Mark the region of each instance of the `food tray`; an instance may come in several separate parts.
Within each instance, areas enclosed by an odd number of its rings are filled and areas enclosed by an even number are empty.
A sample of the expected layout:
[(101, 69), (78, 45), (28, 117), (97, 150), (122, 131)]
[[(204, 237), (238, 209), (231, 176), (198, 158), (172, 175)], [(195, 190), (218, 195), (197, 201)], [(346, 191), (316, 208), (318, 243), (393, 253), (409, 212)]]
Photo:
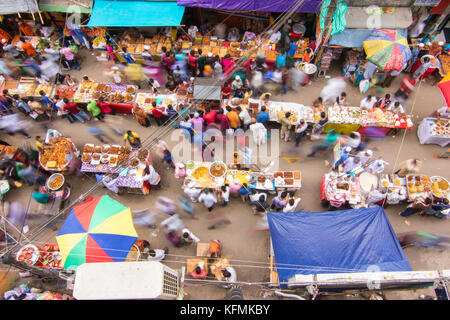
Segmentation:
[[(425, 186), (422, 181), (422, 177), (428, 177), (424, 175), (407, 175), (406, 178), (406, 186), (408, 197), (411, 201), (419, 197), (427, 197), (432, 193), (428, 191), (426, 191)], [(414, 183), (413, 187), (421, 187), (425, 190), (418, 192), (411, 192), (409, 183)], [(416, 185), (416, 182), (419, 182), (419, 185)]]
[[(100, 164), (101, 160), (101, 153), (96, 153), (92, 154), (91, 166), (92, 165), (96, 165)], [(98, 155), (99, 159), (97, 160), (94, 159), (94, 155), (95, 156)]]
[(441, 195), (435, 193), (435, 191), (432, 185), (432, 194), (437, 197), (441, 198), (446, 197), (448, 197), (449, 191), (449, 182), (446, 178), (439, 176), (432, 176), (431, 178), (432, 184), (441, 180), (445, 181), (447, 185), (447, 189), (442, 189), (439, 185), (439, 190), (441, 191)]
[[(64, 184), (65, 180), (63, 175), (59, 173), (54, 173), (48, 178), (46, 184), (47, 188), (53, 191), (56, 191), (60, 189)], [(62, 183), (58, 186), (60, 187), (51, 187), (50, 183), (58, 177), (60, 177), (62, 179)]]

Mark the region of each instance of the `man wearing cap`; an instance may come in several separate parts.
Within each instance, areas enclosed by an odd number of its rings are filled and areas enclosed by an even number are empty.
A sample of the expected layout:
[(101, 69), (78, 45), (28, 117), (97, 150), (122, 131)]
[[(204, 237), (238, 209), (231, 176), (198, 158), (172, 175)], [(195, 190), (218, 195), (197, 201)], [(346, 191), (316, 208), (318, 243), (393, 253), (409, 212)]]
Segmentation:
[(333, 167), (335, 171), (339, 166), (339, 165), (345, 162), (348, 158), (352, 148), (348, 146), (342, 150), (340, 157), (335, 163)]
[(379, 159), (370, 163), (365, 169), (365, 171), (374, 174), (380, 174), (384, 172), (385, 168), (384, 164), (385, 162), (384, 160)]
[(236, 95), (236, 91), (242, 89), (243, 85), (242, 81), (239, 75), (236, 75), (235, 78), (231, 84), (231, 88), (234, 92), (235, 90), (235, 97)]
[(143, 50), (142, 55), (143, 57), (145, 62), (147, 63), (153, 61), (154, 61), (152, 54), (149, 52), (150, 48), (150, 46), (149, 45), (145, 45), (143, 46), (144, 52)]
[(357, 156), (360, 160), (361, 166), (364, 166), (369, 160), (373, 155), (373, 151), (371, 150), (367, 150), (365, 151), (361, 151), (357, 153), (356, 158)]

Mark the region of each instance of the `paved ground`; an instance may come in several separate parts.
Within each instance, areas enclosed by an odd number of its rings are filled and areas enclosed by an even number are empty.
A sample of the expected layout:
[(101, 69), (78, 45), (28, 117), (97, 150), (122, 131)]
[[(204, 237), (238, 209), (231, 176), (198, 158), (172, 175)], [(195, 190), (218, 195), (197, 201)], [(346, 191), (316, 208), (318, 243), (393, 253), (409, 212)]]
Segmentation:
[[(240, 199), (232, 199), (224, 213), (233, 223), (215, 230), (208, 230), (208, 213), (202, 205), (196, 204), (195, 211), (199, 219), (195, 221), (184, 214), (183, 219), (186, 226), (204, 241), (212, 239), (220, 239), (224, 246), (224, 255), (231, 258), (237, 270), (239, 281), (254, 282), (264, 282), (269, 280), (269, 231), (251, 231), (257, 221), (247, 204), (243, 204)], [(430, 154), (443, 152), (443, 148), (435, 145), (420, 145), (416, 134), (417, 126), (411, 131), (407, 131), (403, 139), (403, 134), (370, 143), (368, 147), (375, 151), (375, 156), (382, 156), (390, 164), (387, 168), (388, 172), (393, 171), (395, 160), (399, 162), (412, 157), (418, 158), (425, 163), (423, 173), (431, 175), (443, 175), (450, 179), (448, 160), (433, 159)], [(311, 148), (312, 142), (304, 141), (297, 150), (292, 143), (280, 142), (280, 169), (302, 171), (303, 187), (298, 194), (302, 199), (300, 208), (310, 211), (323, 211), (320, 202), (320, 180), (327, 169), (324, 164), (325, 158), (305, 159)], [(115, 196), (119, 201), (135, 210), (152, 207), (157, 196), (162, 195), (175, 199), (181, 188), (180, 182), (175, 180), (172, 171), (158, 161), (155, 154), (155, 168), (161, 175), (164, 188), (159, 191), (153, 191), (147, 196), (131, 195)], [(398, 214), (406, 205), (400, 205), (385, 209), (395, 232), (421, 230), (432, 233), (449, 234), (449, 221), (417, 216), (408, 217), (409, 225)], [(408, 113), (411, 109), (415, 98), (414, 111), (416, 125), (423, 118), (445, 103), (439, 89), (427, 83), (422, 83), (417, 95), (412, 97), (405, 105)], [(448, 268), (450, 260), (449, 250), (414, 248), (404, 250), (414, 270), (432, 270)], [(145, 228), (137, 227), (139, 238), (147, 239), (154, 249), (169, 246), (170, 252), (164, 263), (174, 268), (182, 268), (187, 257), (195, 256), (195, 247), (181, 248), (173, 248), (164, 237), (164, 233)], [(327, 80), (322, 78), (296, 92), (290, 92), (286, 95), (273, 97), (273, 100), (292, 101), (309, 104), (319, 95)], [(71, 138), (79, 148), (86, 142), (97, 142), (87, 132), (84, 124), (76, 123), (71, 125), (65, 120), (59, 119), (54, 121), (53, 127)], [(85, 74), (99, 81), (109, 81), (104, 74), (104, 63), (96, 61), (94, 57), (86, 52), (82, 52), (85, 58), (81, 70), (72, 72), (73, 76), (79, 79)], [(210, 286), (198, 287), (190, 286), (185, 288), (185, 299), (223, 299), (226, 295), (226, 290)], [(71, 200), (75, 199), (95, 183), (94, 178), (85, 176), (81, 178), (69, 178), (73, 188)], [(155, 132), (155, 127), (145, 128), (139, 126), (132, 116), (122, 116), (120, 128), (136, 130), (144, 138)], [(7, 195), (6, 200), (18, 200), (26, 204), (32, 191), (28, 186)], [(349, 83), (346, 91), (349, 103), (357, 106), (363, 97), (358, 89)], [(398, 299), (406, 299), (417, 298), (419, 291), (389, 293), (387, 298)], [(47, 229), (34, 243), (55, 242), (55, 232)], [(259, 287), (253, 287), (244, 291), (246, 299), (259, 299)], [(13, 144), (32, 143), (16, 136), (3, 138)], [(110, 128), (100, 125), (105, 128), (116, 143), (121, 143), (121, 137), (113, 134)], [(394, 93), (399, 86), (400, 79), (396, 79), (387, 93)], [(30, 132), (33, 136), (37, 134), (44, 135), (43, 130), (36, 125)], [(98, 196), (107, 193), (106, 189), (99, 187), (91, 195)], [(285, 162), (281, 157), (299, 157), (299, 161), (292, 163)], [(32, 229), (41, 221), (34, 219), (29, 222)], [(381, 96), (377, 89), (372, 88), (369, 93)], [(336, 68), (330, 75), (338, 76), (340, 71)], [(167, 137), (166, 142), (173, 146)], [(429, 289), (423, 292), (432, 293)], [(96, 126), (100, 123), (92, 121)]]

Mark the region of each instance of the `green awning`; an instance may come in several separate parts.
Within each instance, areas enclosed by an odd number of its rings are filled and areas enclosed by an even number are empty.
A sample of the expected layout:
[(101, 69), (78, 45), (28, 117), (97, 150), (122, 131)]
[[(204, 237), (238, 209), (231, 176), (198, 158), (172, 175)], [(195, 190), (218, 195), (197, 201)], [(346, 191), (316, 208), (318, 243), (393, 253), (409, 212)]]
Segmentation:
[(154, 2), (142, 1), (137, 1), (119, 0), (115, 1), (105, 0), (96, 0), (93, 7), (90, 20), (87, 26), (90, 27), (140, 27), (151, 26), (155, 27), (174, 26), (179, 26), (181, 22), (184, 13), (185, 7), (179, 6), (173, 1), (158, 1)]
[[(67, 13), (65, 12), (73, 13), (80, 12), (78, 13), (90, 14), (92, 10), (92, 0), (79, 0), (74, 2), (67, 0), (39, 0), (39, 7), (41, 11), (54, 12), (60, 12)], [(80, 3), (85, 4), (85, 6), (75, 4)]]

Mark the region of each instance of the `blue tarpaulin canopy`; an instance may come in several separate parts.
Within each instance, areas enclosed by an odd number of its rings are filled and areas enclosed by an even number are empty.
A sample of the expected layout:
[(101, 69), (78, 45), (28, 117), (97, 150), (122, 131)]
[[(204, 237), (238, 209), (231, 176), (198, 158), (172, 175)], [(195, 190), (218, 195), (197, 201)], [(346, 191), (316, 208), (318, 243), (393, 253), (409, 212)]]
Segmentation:
[(373, 271), (375, 269), (381, 271), (413, 271), (402, 249), (385, 213), (382, 207), (324, 212), (300, 212), (290, 213), (268, 212), (268, 221), (279, 279), (280, 283), (285, 282), (297, 274), (344, 273)]
[(179, 26), (184, 13), (185, 7), (176, 5), (178, 3), (171, 1), (159, 1), (155, 2), (119, 0), (115, 1), (107, 0), (95, 0), (90, 20), (87, 26), (92, 27), (133, 27), (156, 26), (160, 27), (167, 26)]
[[(363, 43), (372, 33), (373, 29), (349, 29), (345, 28), (342, 32), (332, 35), (329, 40), (328, 43), (329, 46), (339, 46), (351, 48), (363, 48)], [(407, 29), (397, 29), (396, 31), (407, 38)]]

